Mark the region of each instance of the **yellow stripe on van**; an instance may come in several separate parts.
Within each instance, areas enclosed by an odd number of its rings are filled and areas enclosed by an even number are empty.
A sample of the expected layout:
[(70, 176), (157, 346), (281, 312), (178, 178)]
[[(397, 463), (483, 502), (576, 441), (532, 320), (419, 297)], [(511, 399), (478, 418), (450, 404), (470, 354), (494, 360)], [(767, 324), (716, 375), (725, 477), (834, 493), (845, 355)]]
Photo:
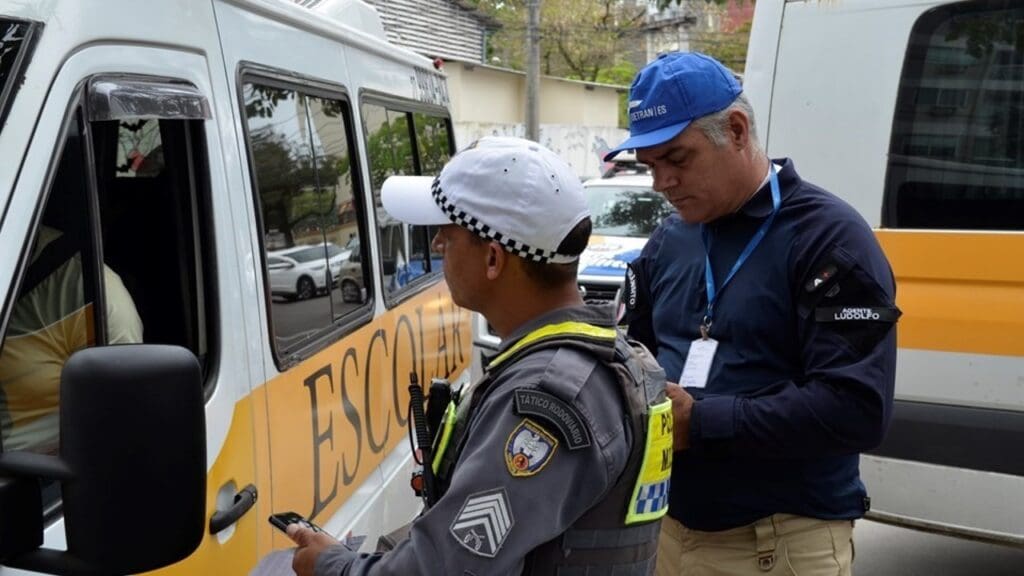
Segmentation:
[[(257, 462), (260, 470), (269, 469), (273, 494), (260, 499), (266, 506), (263, 512), (295, 511), (321, 524), (326, 523), (399, 444), (408, 442), (408, 417), (410, 372), (416, 372), (419, 384), (427, 387), (433, 377), (455, 378), (469, 366), (471, 341), (469, 312), (454, 305), (444, 282), (439, 282), (267, 383), (264, 389), (270, 460)], [(268, 538), (260, 540), (260, 553), (292, 545), (284, 535), (270, 530), (263, 513)], [(409, 519), (417, 510), (409, 509)]]
[[(265, 514), (258, 513), (259, 505), (257, 500), (257, 505), (240, 518), (234, 527), (234, 532), (222, 544), (217, 535), (211, 535), (207, 527), (206, 534), (198, 549), (184, 560), (162, 569), (145, 573), (156, 576), (193, 576), (211, 573), (211, 567), (216, 567), (217, 573), (225, 575), (247, 575), (257, 561), (257, 535), (264, 525), (269, 526)], [(234, 481), (238, 490), (254, 482), (254, 424), (252, 415), (254, 410), (253, 396), (251, 395), (236, 403), (229, 431), (216, 460), (207, 475), (207, 492), (206, 505), (207, 521), (216, 509), (216, 499), (219, 488), (229, 482)], [(269, 484), (257, 487), (262, 498), (264, 488), (269, 494)], [(147, 521), (160, 522), (160, 518), (152, 518)], [(145, 529), (143, 525), (135, 529)]]
[(456, 377), (469, 366), (471, 343), (469, 311), (455, 307), (445, 284), (441, 281), (259, 387), (236, 404), (227, 438), (207, 476), (207, 518), (215, 511), (218, 488), (233, 480), (239, 489), (254, 482), (260, 495), (255, 506), (244, 515), (226, 541), (208, 533), (195, 553), (183, 561), (150, 574), (165, 576), (208, 574), (216, 566), (218, 574), (245, 575), (269, 552), (294, 545), (266, 521), (270, 513), (293, 510), (324, 524), (373, 473), (398, 443), (407, 442), (408, 373), (415, 371), (422, 386), (435, 377)]
[(1024, 234), (992, 232), (943, 232), (896, 230), (877, 230), (876, 234), (893, 267), (897, 280), (897, 304), (904, 313), (898, 324), (898, 344), (901, 348), (1012, 356), (1024, 355), (1024, 255)]

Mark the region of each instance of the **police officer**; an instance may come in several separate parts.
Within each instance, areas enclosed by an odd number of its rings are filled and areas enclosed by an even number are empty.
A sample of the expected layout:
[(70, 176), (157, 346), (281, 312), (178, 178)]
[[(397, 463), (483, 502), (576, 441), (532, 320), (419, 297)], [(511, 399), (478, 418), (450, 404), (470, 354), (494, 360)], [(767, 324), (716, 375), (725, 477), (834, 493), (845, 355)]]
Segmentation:
[(648, 64), (635, 79), (630, 92), (630, 137), (608, 155), (630, 148), (653, 169), (654, 185), (678, 210), (657, 229), (627, 274), (629, 332), (652, 348), (667, 374), (674, 403), (676, 447), (669, 508), (659, 547), (658, 574), (696, 576), (757, 574), (848, 575), (852, 561), (852, 521), (865, 513), (869, 502), (858, 472), (858, 453), (879, 445), (891, 415), (896, 357), (894, 281), (889, 265), (868, 225), (848, 204), (800, 177), (791, 159), (769, 160), (758, 143), (752, 109), (733, 75), (717, 61), (696, 53), (671, 53)]
[(417, 575), (478, 575), (590, 573), (598, 566), (615, 566), (617, 575), (647, 575), (653, 572), (660, 520), (667, 508), (668, 475), (671, 469), (671, 403), (664, 395), (664, 374), (654, 360), (631, 348), (615, 330), (612, 310), (584, 306), (576, 285), (577, 260), (588, 241), (591, 225), (579, 178), (553, 152), (533, 142), (514, 138), (484, 138), (455, 156), (437, 178), (393, 177), (383, 185), (383, 207), (399, 220), (418, 225), (439, 225), (433, 246), (444, 255), (444, 274), (456, 304), (482, 313), (504, 341), (481, 381), (457, 395), (432, 460), (441, 497), (412, 524), (408, 538), (387, 553), (356, 554), (326, 535), (293, 526), (289, 533), (299, 546), (292, 563), (299, 576), (388, 574)]

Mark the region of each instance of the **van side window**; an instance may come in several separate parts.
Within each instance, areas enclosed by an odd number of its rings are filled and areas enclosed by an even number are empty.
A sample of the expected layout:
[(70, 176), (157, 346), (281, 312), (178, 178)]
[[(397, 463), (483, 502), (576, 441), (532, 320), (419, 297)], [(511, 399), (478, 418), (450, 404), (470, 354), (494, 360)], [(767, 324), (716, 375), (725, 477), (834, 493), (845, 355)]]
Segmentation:
[(343, 98), (324, 97), (269, 81), (265, 83), (247, 82), (243, 87), (251, 163), (263, 238), (264, 260), (271, 315), (272, 334), (279, 360), (299, 350), (309, 351), (312, 343), (326, 344), (324, 338), (339, 321), (349, 322), (357, 311), (367, 311), (370, 302), (364, 253), (366, 244), (361, 241), (362, 217), (351, 155), (350, 112)]
[(0, 129), (6, 124), (7, 114), (22, 81), (22, 73), (26, 66), (42, 25), (39, 23), (4, 17), (0, 17)]
[(445, 118), (418, 112), (413, 114), (414, 122), (413, 121), (422, 174), (433, 175), (439, 174), (444, 165), (451, 158), (448, 125)]
[(953, 4), (926, 12), (916, 23), (911, 34), (898, 95), (890, 148), (882, 224), (893, 228), (1024, 230), (1024, 49), (1024, 8), (1002, 1), (985, 1)]
[(364, 102), (361, 109), (366, 136), (371, 183), (377, 218), (381, 249), (381, 266), (383, 273), (385, 295), (390, 305), (393, 296), (404, 293), (416, 285), (416, 279), (441, 271), (441, 255), (432, 250), (431, 242), (436, 227), (410, 226), (392, 220), (383, 209), (380, 198), (381, 186), (386, 178), (393, 175), (437, 175), (451, 155), (451, 135), (447, 118), (440, 115), (423, 112), (403, 111), (397, 106)]
[[(447, 118), (429, 115), (424, 113), (414, 113), (414, 128), (420, 160), (421, 174), (434, 175), (439, 174), (451, 156), (451, 138)], [(422, 237), (414, 238), (414, 242), (425, 242), (432, 268), (439, 270), (442, 257), (441, 253), (434, 251), (431, 241), (436, 233), (436, 227), (430, 226)]]
[(187, 347), (199, 358), (204, 370), (209, 366), (210, 306), (205, 255), (210, 253), (203, 216), (208, 179), (201, 122), (192, 119), (124, 117), (93, 120), (86, 104), (74, 108), (54, 164), (52, 182), (40, 197), (46, 199), (33, 239), (25, 248), (25, 263), (0, 352), (0, 419), (3, 449), (55, 453), (59, 445), (58, 414), (61, 369), (72, 353), (87, 347), (112, 344), (159, 343)]

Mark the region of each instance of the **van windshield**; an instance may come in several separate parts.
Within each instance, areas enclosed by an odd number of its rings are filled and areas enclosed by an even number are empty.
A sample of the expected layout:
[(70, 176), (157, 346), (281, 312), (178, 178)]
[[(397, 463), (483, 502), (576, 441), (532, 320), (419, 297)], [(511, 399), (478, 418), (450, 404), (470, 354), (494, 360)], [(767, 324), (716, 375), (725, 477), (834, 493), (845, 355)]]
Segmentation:
[(19, 84), (18, 77), (23, 66), (34, 26), (29, 22), (0, 17), (0, 129), (2, 129), (3, 123), (8, 107)]

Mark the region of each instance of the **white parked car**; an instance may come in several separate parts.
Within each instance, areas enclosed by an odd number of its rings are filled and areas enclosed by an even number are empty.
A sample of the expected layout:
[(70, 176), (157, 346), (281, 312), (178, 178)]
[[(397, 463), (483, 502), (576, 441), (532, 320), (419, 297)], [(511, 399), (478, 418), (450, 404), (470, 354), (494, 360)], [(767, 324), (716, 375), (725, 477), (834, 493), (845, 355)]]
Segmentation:
[(347, 244), (346, 249), (349, 253), (340, 264), (339, 271), (333, 274), (340, 289), (343, 303), (363, 303), (367, 298), (363, 276), (363, 269), (361, 259), (360, 244), (357, 236)]
[(340, 247), (332, 243), (296, 246), (267, 253), (267, 266), (272, 295), (279, 295), (285, 298), (303, 300), (325, 292), (337, 281), (343, 264), (351, 253), (351, 249)]

